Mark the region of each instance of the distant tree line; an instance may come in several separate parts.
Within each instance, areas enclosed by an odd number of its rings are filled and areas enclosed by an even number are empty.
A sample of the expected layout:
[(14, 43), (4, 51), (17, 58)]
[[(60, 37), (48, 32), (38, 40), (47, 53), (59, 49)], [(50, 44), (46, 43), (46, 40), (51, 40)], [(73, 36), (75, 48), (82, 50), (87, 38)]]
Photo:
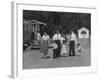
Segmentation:
[(62, 33), (69, 33), (69, 31), (73, 30), (77, 35), (77, 30), (84, 26), (85, 28), (86, 26), (87, 30), (88, 28), (91, 34), (91, 14), (87, 13), (79, 13), (65, 12), (57, 12), (43, 11), (35, 11), (27, 10), (23, 10), (23, 19), (28, 20), (34, 20), (32, 19), (46, 23), (47, 25), (44, 30), (45, 31), (50, 35), (53, 35), (57, 29)]

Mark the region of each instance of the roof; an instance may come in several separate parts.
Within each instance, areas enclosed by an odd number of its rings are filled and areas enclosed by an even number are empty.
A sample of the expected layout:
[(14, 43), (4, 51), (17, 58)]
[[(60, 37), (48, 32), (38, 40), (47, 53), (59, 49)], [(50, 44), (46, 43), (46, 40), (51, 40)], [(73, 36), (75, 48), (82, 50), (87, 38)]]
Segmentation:
[(48, 25), (46, 23), (35, 20), (24, 20), (23, 23), (28, 24), (39, 24)]
[(80, 31), (84, 30), (89, 31), (86, 27), (83, 27), (77, 30)]

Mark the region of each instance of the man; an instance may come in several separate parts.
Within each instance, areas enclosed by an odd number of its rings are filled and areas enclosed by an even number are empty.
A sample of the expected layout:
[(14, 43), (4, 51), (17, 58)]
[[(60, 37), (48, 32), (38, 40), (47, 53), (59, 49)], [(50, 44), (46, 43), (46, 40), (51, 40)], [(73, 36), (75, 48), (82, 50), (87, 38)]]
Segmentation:
[(61, 35), (59, 31), (57, 29), (57, 33), (55, 35), (54, 33), (53, 39), (56, 43), (58, 47), (57, 46), (57, 50), (55, 54), (54, 58), (56, 58), (60, 57), (61, 47)]
[(77, 45), (77, 41), (76, 36), (72, 30), (70, 36), (70, 37), (69, 50), (69, 56), (75, 56), (75, 42)]
[(31, 47), (35, 46), (34, 45), (35, 35), (34, 31), (32, 31), (31, 36)]

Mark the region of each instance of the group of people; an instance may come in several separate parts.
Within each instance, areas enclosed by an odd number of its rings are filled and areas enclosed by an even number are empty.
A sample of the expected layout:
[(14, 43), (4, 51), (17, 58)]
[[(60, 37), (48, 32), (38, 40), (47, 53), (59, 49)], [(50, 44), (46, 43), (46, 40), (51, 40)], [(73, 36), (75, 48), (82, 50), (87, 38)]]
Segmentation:
[(53, 35), (52, 40), (51, 42), (50, 39), (49, 35), (45, 32), (42, 37), (41, 37), (40, 33), (37, 34), (37, 38), (39, 45), (41, 54), (42, 52), (43, 54), (43, 58), (47, 59), (49, 57), (48, 54), (48, 50), (49, 44), (52, 44), (53, 49), (52, 47), (53, 51), (53, 57), (54, 59), (57, 58), (64, 56), (64, 57), (69, 56), (75, 56), (76, 55), (75, 52), (75, 44), (77, 44), (78, 53), (80, 53), (77, 55), (80, 55), (81, 49), (80, 43), (77, 43), (77, 39), (76, 36), (72, 30), (68, 35), (65, 36), (60, 34), (60, 33), (57, 29), (57, 32)]

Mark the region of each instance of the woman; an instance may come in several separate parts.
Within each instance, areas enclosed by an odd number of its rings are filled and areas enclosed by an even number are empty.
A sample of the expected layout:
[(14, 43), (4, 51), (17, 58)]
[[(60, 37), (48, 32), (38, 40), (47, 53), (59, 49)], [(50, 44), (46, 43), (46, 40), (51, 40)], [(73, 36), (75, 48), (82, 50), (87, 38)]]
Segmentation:
[(69, 49), (70, 37), (70, 33), (67, 34), (65, 39), (67, 48), (68, 53), (69, 55)]
[(42, 52), (44, 55), (43, 59), (44, 57), (45, 59), (48, 58), (47, 53), (48, 55), (48, 50), (49, 38), (49, 34), (48, 36), (46, 32), (45, 32), (42, 37), (42, 41), (41, 45), (42, 47), (41, 48)]

